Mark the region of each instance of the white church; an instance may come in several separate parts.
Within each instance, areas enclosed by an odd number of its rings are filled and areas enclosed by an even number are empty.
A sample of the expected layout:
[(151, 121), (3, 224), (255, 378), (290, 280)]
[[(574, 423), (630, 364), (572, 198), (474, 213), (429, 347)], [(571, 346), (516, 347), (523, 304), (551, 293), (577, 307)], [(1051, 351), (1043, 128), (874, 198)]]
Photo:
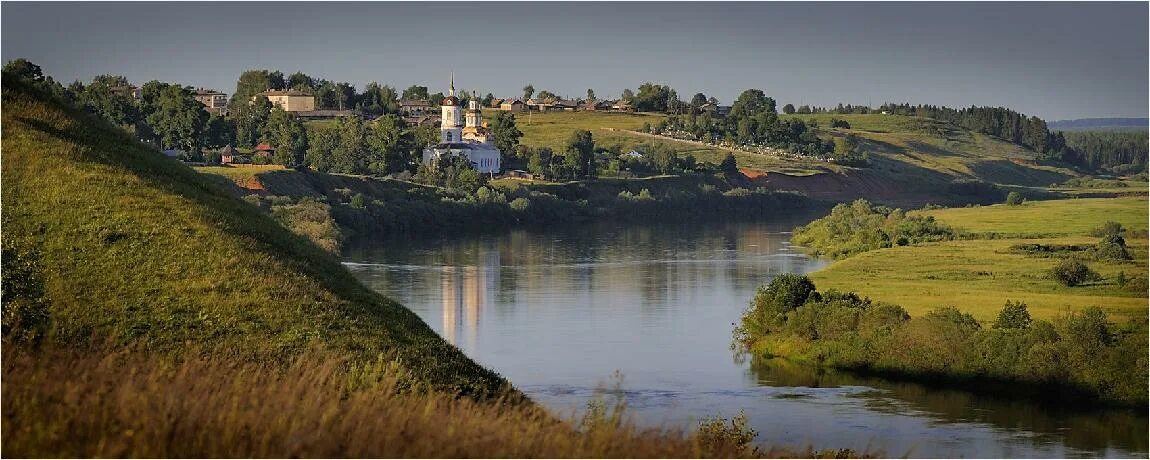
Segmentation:
[(423, 162), (427, 164), (449, 156), (461, 156), (467, 158), (478, 171), (485, 174), (496, 174), (500, 172), (501, 154), (492, 142), (493, 138), (482, 119), (480, 103), (472, 98), (466, 111), (462, 110), (455, 92), (452, 73), (449, 95), (443, 99), (441, 106), (442, 114), (440, 143), (425, 149), (423, 153)]

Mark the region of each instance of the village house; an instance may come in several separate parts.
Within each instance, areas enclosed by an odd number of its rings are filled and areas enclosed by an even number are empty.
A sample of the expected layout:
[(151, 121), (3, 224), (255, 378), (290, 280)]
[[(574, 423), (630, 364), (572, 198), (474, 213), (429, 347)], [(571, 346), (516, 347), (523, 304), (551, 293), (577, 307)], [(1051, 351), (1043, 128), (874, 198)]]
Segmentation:
[(220, 164), (233, 164), (236, 160), (237, 152), (234, 147), (230, 144), (229, 144), (220, 150)]
[(266, 143), (259, 143), (254, 149), (254, 155), (262, 157), (266, 159), (270, 159), (274, 153), (275, 149)]
[(226, 94), (215, 90), (201, 88), (197, 88), (193, 95), (196, 100), (205, 106), (205, 110), (211, 114), (222, 115), (226, 113), (228, 99)]
[(499, 106), (500, 110), (509, 112), (513, 113), (517, 113), (526, 110), (526, 106), (521, 100), (515, 99), (507, 99), (502, 102)]
[(270, 90), (257, 94), (267, 97), (274, 106), (278, 106), (283, 110), (289, 112), (306, 112), (315, 111), (315, 99), (313, 95), (309, 93), (292, 89), (294, 90)]

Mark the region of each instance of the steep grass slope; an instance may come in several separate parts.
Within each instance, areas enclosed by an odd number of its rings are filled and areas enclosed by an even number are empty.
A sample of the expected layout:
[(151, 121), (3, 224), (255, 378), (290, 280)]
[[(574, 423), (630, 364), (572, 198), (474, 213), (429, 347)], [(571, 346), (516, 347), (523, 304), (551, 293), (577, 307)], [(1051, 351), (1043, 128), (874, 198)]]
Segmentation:
[[(41, 96), (5, 75), (3, 98), (3, 232), (6, 267), (9, 260), (32, 261), (24, 284), (43, 284), (43, 301), (28, 299), (46, 306), (47, 319), (27, 314), (21, 325), (42, 329), (42, 343), (67, 348), (113, 349), (128, 345), (148, 351), (176, 354), (192, 345), (206, 353), (261, 362), (281, 362), (316, 349), (357, 360), (396, 359), (418, 379), (448, 392), (483, 397), (501, 394), (511, 386), (494, 372), (479, 366), (440, 338), (408, 309), (363, 287), (333, 258), (188, 167), (163, 156), (102, 121)], [(5, 329), (18, 323), (9, 321), (8, 302), (11, 292), (5, 292)]]

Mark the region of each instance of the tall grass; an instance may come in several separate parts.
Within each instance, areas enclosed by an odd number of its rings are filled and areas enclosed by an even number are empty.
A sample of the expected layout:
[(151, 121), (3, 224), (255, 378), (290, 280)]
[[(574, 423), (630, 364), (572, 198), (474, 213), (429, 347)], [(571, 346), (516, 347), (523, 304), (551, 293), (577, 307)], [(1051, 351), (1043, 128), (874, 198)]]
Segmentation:
[(317, 355), (301, 357), (285, 367), (256, 365), (215, 357), (197, 357), (176, 361), (148, 353), (122, 352), (104, 356), (56, 351), (29, 353), (7, 346), (3, 358), (3, 457), (325, 457), (578, 457), (681, 457), (812, 456), (842, 453), (753, 448), (749, 441), (753, 434), (736, 419), (728, 429), (721, 421), (710, 420), (698, 436), (678, 431), (640, 429), (620, 418), (600, 414), (578, 426), (558, 421), (537, 407), (476, 401), (438, 392), (412, 391), (404, 372), (383, 362), (365, 366)]

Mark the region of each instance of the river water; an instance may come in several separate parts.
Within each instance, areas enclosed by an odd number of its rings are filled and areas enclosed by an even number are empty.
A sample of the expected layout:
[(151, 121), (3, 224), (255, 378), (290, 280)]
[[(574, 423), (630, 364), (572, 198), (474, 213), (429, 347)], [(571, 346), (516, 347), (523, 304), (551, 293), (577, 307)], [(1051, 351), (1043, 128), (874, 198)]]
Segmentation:
[(619, 387), (606, 400), (622, 395), (629, 416), (640, 425), (689, 429), (708, 416), (732, 417), (743, 411), (758, 434), (758, 443), (800, 447), (845, 448), (887, 456), (941, 457), (1147, 457), (1147, 416), (1123, 411), (1064, 411), (1033, 403), (1004, 400), (967, 393), (816, 370), (778, 360), (756, 362), (736, 356), (730, 349), (732, 329), (757, 288), (778, 273), (806, 273), (826, 266), (826, 261), (810, 258), (788, 243), (790, 229), (802, 222), (793, 219), (764, 223), (726, 223), (631, 226), (601, 225), (561, 227), (543, 231), (513, 231), (506, 234), (381, 243), (353, 249), (344, 257), (347, 268), (368, 286), (408, 306), (442, 336), (478, 362), (502, 374), (532, 398), (563, 417), (575, 417), (601, 390)]

